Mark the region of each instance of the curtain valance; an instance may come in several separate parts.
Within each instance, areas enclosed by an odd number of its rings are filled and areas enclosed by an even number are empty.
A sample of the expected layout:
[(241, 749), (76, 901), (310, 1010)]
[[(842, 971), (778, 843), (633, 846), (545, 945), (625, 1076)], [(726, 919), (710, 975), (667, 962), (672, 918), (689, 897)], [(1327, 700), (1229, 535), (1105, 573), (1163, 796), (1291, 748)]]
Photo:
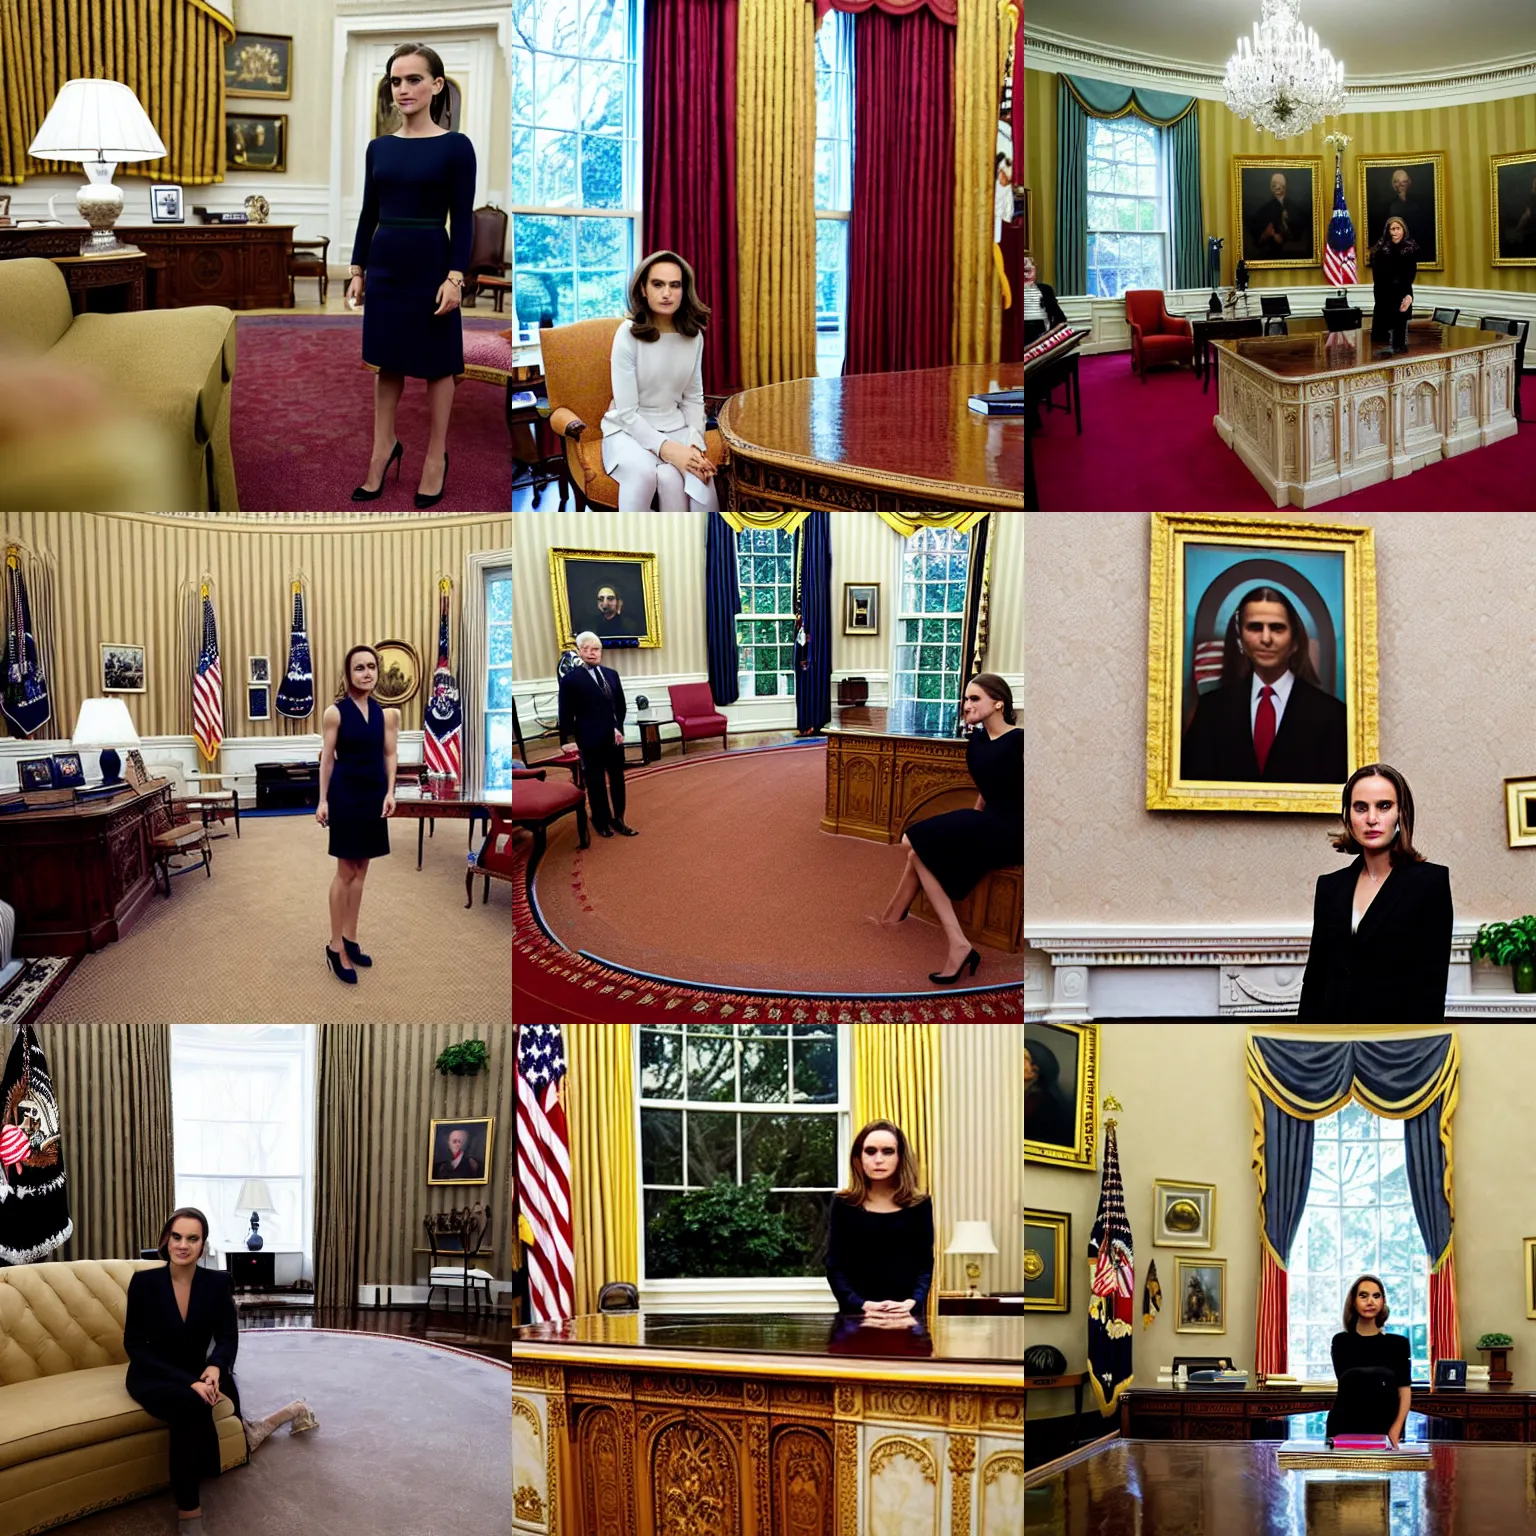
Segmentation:
[(1062, 74), (1060, 80), (1091, 116), (1113, 118), (1133, 114), (1156, 126), (1169, 127), (1194, 110), (1197, 99), (1193, 97)]
[(985, 511), (963, 511), (915, 513), (881, 511), (876, 514), (902, 536), (909, 538), (921, 529), (930, 528), (945, 528), (960, 532), (969, 531), (986, 520), (989, 514)]
[(807, 511), (778, 511), (770, 512), (722, 511), (718, 514), (738, 533), (749, 529), (780, 530), (795, 533), (811, 514)]
[(828, 10), (856, 13), (874, 9), (896, 16), (907, 15), (923, 9), (929, 10), (939, 21), (952, 26), (958, 23), (958, 0), (814, 0), (815, 20), (818, 27)]

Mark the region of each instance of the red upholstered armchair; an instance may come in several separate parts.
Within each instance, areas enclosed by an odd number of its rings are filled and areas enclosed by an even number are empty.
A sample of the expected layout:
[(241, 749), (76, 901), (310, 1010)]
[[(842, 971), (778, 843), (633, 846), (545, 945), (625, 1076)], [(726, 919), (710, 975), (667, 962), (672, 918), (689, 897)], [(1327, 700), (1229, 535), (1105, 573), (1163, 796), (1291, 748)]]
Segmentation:
[[(545, 846), (547, 828), (559, 818), (572, 812), (576, 813), (580, 846), (586, 849), (589, 843), (584, 791), (573, 784), (548, 784), (544, 768), (513, 768), (511, 817), (504, 817), (493, 806), (491, 828), (475, 867), (484, 873), (486, 851), (503, 846), (498, 841), (498, 827), (506, 835), (505, 852), (510, 862), (511, 832), (515, 824), (533, 832), (535, 841), (533, 857), (535, 862), (542, 856)], [(472, 886), (473, 868), (466, 883)]]
[(1131, 333), (1133, 368), (1139, 373), (1145, 385), (1147, 367), (1186, 362), (1193, 364), (1193, 328), (1188, 320), (1167, 314), (1163, 292), (1159, 290), (1128, 290), (1125, 295), (1126, 314)]
[(726, 748), (727, 717), (717, 709), (708, 682), (696, 683), (672, 685), (669, 691), (673, 714), (679, 726), (683, 753), (688, 739), (700, 739), (721, 735), (722, 746)]
[[(491, 877), (509, 881), (514, 878), (512, 848), (513, 820), (497, 806), (491, 806), (489, 828), (475, 863), (466, 871), (466, 910), (473, 905), (473, 881), (477, 872), (485, 877), (482, 903), (487, 902)], [(584, 810), (578, 813), (582, 847), (588, 846)], [(571, 793), (571, 786), (555, 786), (555, 793), (566, 794)], [(535, 840), (542, 839), (545, 822), (535, 829)], [(543, 788), (542, 784), (533, 787)]]

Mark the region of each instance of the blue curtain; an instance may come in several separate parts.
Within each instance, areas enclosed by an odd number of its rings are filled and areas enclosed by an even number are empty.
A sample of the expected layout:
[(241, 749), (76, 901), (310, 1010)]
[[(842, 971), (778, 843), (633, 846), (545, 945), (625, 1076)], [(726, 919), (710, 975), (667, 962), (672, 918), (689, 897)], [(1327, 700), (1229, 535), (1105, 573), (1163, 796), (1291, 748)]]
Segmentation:
[(1203, 287), (1206, 279), (1205, 240), (1200, 182), (1200, 146), (1198, 113), (1190, 111), (1164, 131), (1172, 157), (1172, 228), (1173, 286), (1182, 289)]
[(803, 734), (819, 732), (831, 721), (831, 696), (832, 612), (830, 533), (829, 512), (813, 511), (796, 535), (802, 541), (800, 566), (802, 623), (807, 633), (807, 645), (796, 655), (805, 665), (797, 667), (796, 688), (797, 729)]
[(963, 631), (962, 674), (959, 680), (962, 697), (969, 678), (982, 670), (982, 658), (987, 639), (983, 623), (982, 599), (986, 596), (986, 558), (991, 522), (990, 514), (970, 530), (969, 576)]
[(716, 511), (708, 515), (706, 541), (706, 627), (708, 676), (712, 697), (717, 707), (737, 702), (739, 695), (739, 658), (736, 634), (736, 619), (740, 606), (735, 532)]
[(1072, 90), (1062, 89), (1058, 93), (1057, 237), (1056, 242), (1054, 285), (1058, 295), (1078, 295), (1087, 293), (1087, 185), (1086, 156), (1088, 115)]

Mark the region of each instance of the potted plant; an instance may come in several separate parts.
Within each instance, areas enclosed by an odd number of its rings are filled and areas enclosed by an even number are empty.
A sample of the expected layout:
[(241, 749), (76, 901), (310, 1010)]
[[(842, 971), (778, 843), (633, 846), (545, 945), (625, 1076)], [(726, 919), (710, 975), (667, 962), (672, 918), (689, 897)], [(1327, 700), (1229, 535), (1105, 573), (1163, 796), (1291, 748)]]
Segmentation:
[(450, 1072), (456, 1075), (475, 1076), (488, 1065), (488, 1053), (486, 1043), (482, 1040), (475, 1039), (448, 1046), (437, 1058), (435, 1065), (440, 1074), (446, 1075)]
[(1487, 958), (1497, 965), (1511, 965), (1516, 993), (1536, 992), (1536, 916), (1528, 914), (1507, 923), (1501, 922), (1485, 923), (1479, 929), (1470, 950), (1475, 958)]
[(1478, 1338), (1476, 1348), (1489, 1356), (1489, 1384), (1512, 1385), (1513, 1377), (1507, 1363), (1508, 1352), (1514, 1347), (1512, 1337), (1505, 1332), (1489, 1332)]

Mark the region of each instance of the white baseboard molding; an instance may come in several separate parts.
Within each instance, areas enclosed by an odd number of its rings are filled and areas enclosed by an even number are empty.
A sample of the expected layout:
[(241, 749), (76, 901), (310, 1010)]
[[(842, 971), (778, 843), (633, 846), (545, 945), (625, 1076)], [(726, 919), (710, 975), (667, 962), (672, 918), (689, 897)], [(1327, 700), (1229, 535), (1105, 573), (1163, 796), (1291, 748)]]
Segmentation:
[[(358, 1306), (367, 1309), (412, 1306), (425, 1306), (429, 1288), (425, 1285), (399, 1285), (365, 1284), (358, 1287)], [(455, 1311), (460, 1306), (457, 1289), (440, 1285), (435, 1289), (433, 1304), (434, 1310), (447, 1308), (443, 1298), (447, 1294), (453, 1296)], [(493, 1302), (511, 1295), (511, 1281), (492, 1280), (490, 1289)], [(474, 1300), (470, 1297), (469, 1312), (474, 1313)], [(480, 1308), (484, 1310), (483, 1297)]]

